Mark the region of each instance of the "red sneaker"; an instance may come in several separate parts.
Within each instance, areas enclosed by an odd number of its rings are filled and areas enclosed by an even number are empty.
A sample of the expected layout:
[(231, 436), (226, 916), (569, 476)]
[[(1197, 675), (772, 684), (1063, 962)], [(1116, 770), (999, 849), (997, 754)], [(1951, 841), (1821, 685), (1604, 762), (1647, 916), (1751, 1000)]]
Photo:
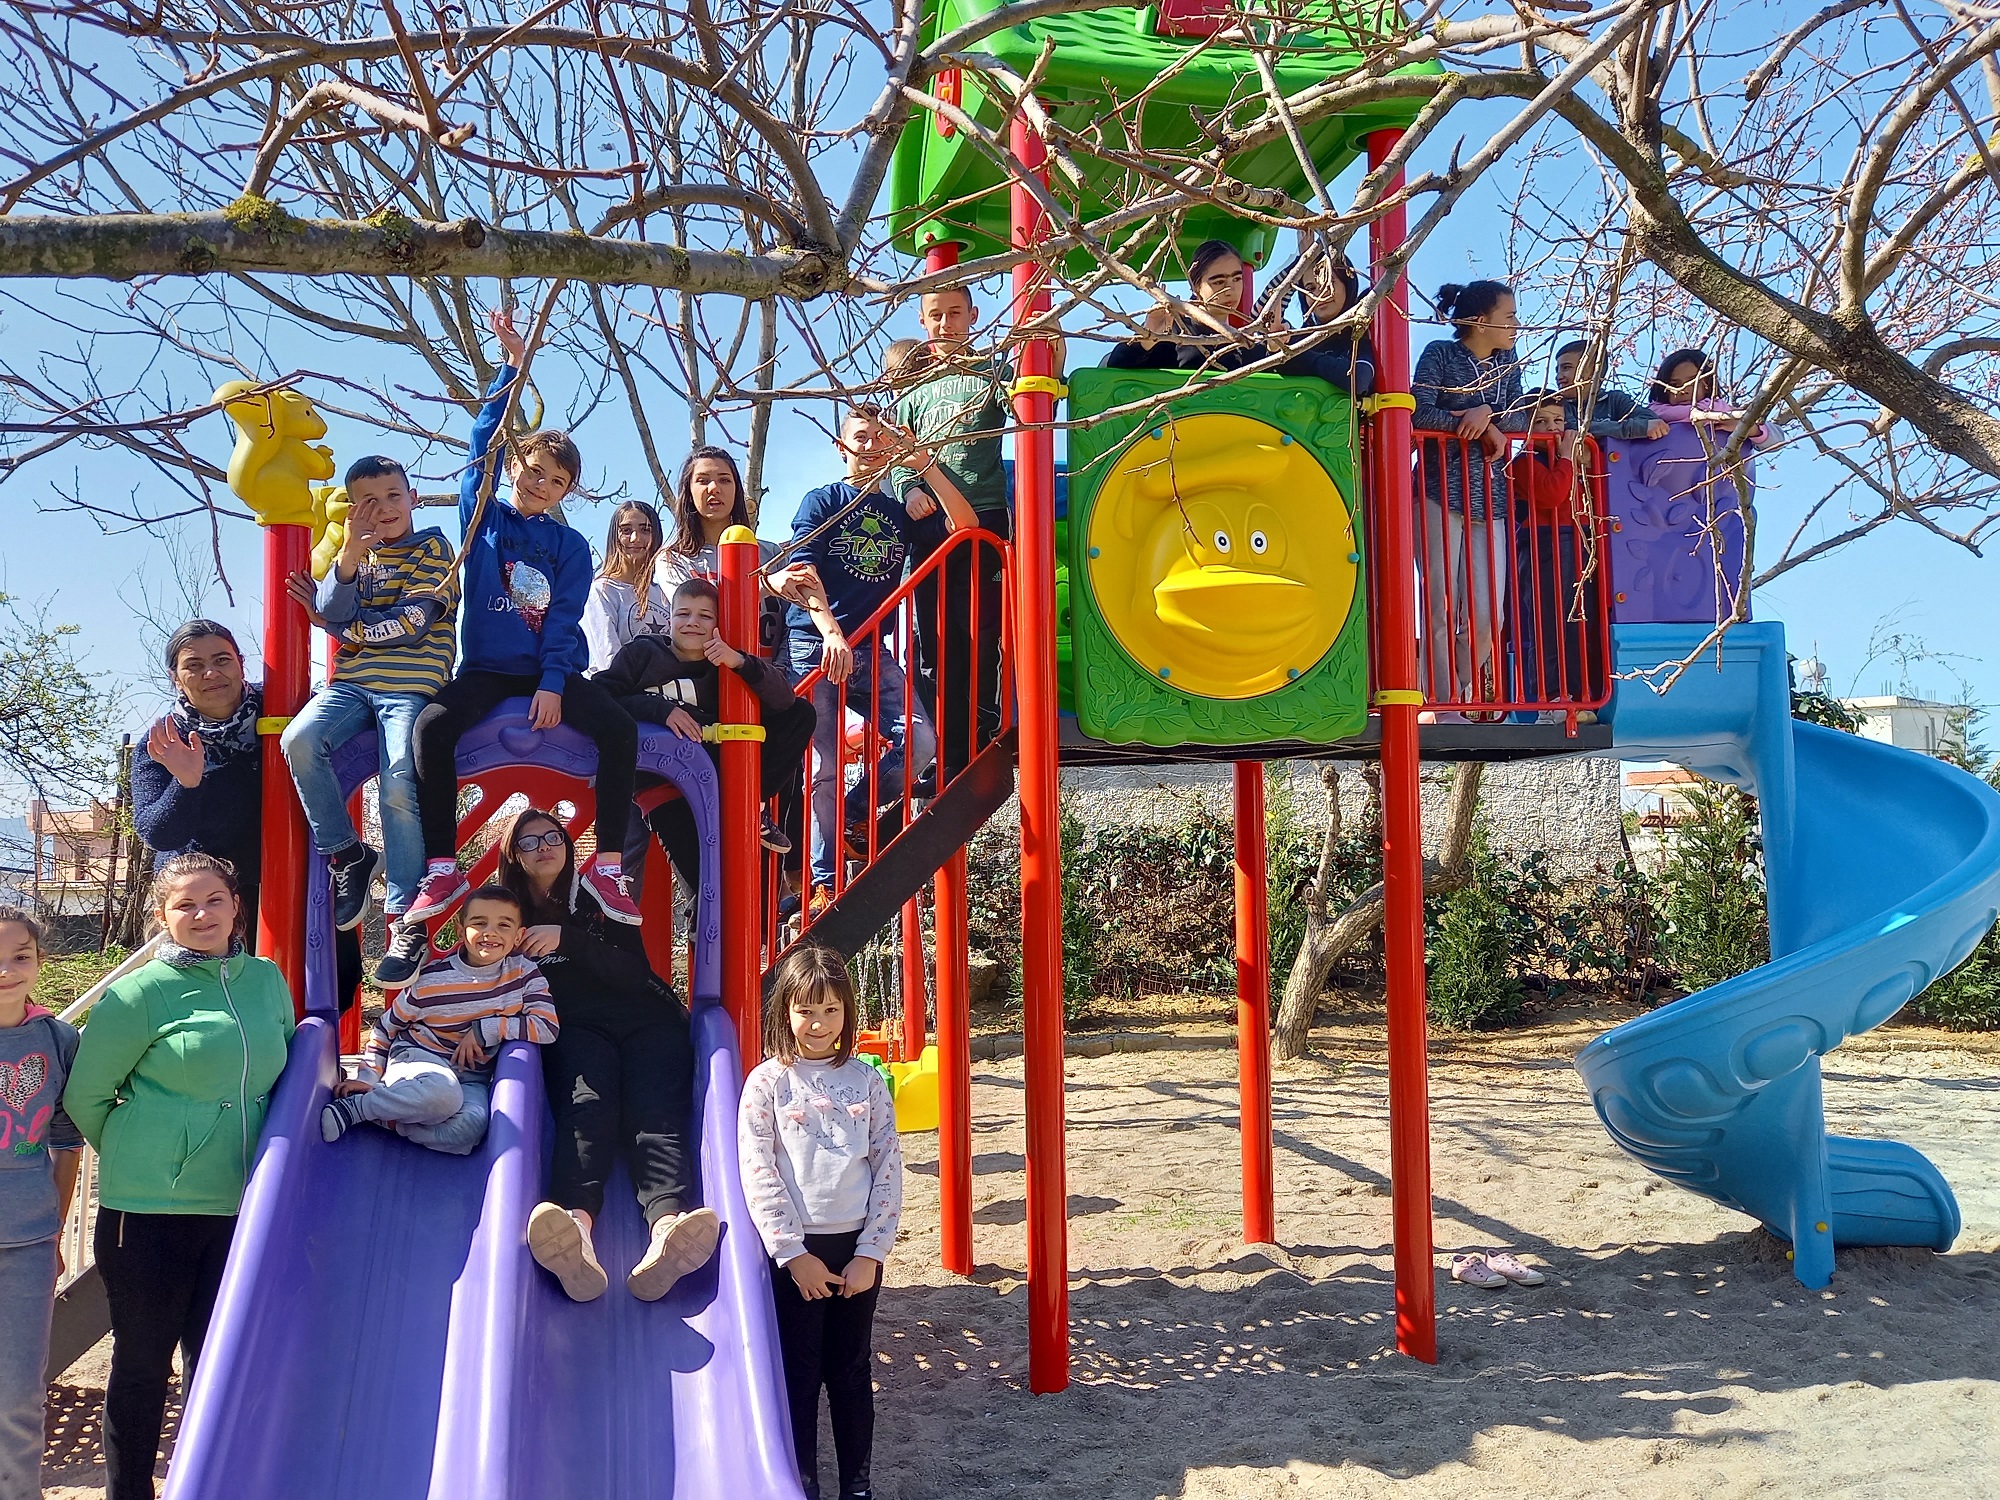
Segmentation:
[(420, 884), (418, 894), (410, 907), (402, 916), (402, 923), (410, 925), (424, 925), (442, 918), (457, 906), (471, 890), (461, 870), (455, 865), (448, 870), (440, 870), (427, 874)]
[(595, 900), (608, 918), (629, 925), (641, 925), (641, 914), (628, 893), (626, 877), (605, 868), (601, 863), (593, 862), (580, 876), (581, 888)]

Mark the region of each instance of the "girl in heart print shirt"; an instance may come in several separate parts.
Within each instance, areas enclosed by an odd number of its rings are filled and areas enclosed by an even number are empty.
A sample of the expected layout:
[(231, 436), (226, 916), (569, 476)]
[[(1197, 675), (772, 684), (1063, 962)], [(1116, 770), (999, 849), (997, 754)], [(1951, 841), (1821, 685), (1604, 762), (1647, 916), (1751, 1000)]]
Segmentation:
[(62, 1095), (79, 1042), (78, 1031), (32, 1002), (32, 990), (45, 953), (42, 926), (20, 909), (0, 906), (0, 1331), (0, 1496), (39, 1495), (44, 1433), (44, 1375), (56, 1281), (61, 1266), (58, 1239), (77, 1180), (82, 1138), (62, 1108)]

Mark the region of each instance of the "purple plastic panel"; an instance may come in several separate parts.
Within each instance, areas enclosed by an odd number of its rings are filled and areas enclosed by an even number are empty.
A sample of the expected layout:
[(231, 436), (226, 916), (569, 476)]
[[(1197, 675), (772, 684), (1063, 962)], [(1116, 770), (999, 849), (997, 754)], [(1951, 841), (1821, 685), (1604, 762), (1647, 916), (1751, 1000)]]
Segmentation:
[[(718, 790), (716, 768), (705, 748), (656, 725), (640, 724), (637, 770), (673, 781), (692, 807), (703, 855), (696, 933), (695, 999), (719, 999), (720, 912), (719, 907), (719, 827), (714, 812)], [(521, 765), (552, 769), (588, 783), (596, 774), (596, 748), (588, 738), (565, 724), (544, 732), (532, 729), (527, 723), (528, 698), (513, 698), (504, 701), (462, 737), (457, 750), (457, 768), (461, 779)], [(370, 730), (353, 738), (334, 752), (333, 766), (348, 796), (377, 772), (377, 738)]]
[[(1672, 423), (1668, 436), (1657, 441), (1605, 440), (1608, 465), (1609, 552), (1613, 623), (1714, 623), (1728, 608), (1743, 569), (1744, 533), (1737, 490), (1730, 476), (1709, 481), (1709, 454), (1701, 434), (1688, 423)], [(1754, 461), (1746, 453), (1743, 472), (1754, 483)], [(1716, 575), (1716, 542), (1722, 551), (1721, 579)]]
[[(348, 1500), (351, 1496), (643, 1500), (720, 1496), (799, 1500), (765, 1258), (741, 1189), (735, 1140), (740, 1071), (730, 1019), (716, 1002), (719, 858), (703, 863), (693, 1027), (702, 1196), (726, 1221), (717, 1260), (657, 1305), (636, 1302), (620, 1283), (643, 1243), (644, 1227), (622, 1174), (610, 1187), (598, 1244), (615, 1284), (598, 1304), (571, 1305), (525, 1252), (524, 1218), (543, 1187), (547, 1117), (538, 1049), (515, 1043), (501, 1052), (488, 1139), (472, 1158), (444, 1157), (369, 1128), (329, 1148), (316, 1125), (334, 1073), (333, 962), (323, 861), (308, 861), (308, 1000), (315, 1014), (301, 1026), (274, 1100), (167, 1487), (171, 1500), (279, 1496), (291, 1500)], [(573, 775), (595, 772), (591, 746), (568, 729), (534, 735), (518, 699), (465, 737), (461, 772), (554, 762)], [(673, 778), (687, 796), (706, 852), (718, 850), (714, 766), (700, 746), (642, 726), (640, 768)], [(339, 751), (335, 765), (349, 791), (375, 772), (372, 735)]]

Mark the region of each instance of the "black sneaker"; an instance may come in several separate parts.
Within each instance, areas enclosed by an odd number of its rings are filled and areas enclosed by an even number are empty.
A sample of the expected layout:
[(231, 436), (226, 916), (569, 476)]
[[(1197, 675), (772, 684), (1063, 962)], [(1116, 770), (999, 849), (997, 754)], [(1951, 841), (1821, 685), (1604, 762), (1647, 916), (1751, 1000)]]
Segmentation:
[(322, 1138), (327, 1142), (335, 1142), (362, 1120), (359, 1109), (363, 1095), (357, 1094), (333, 1100), (322, 1108), (320, 1120)]
[(375, 976), (378, 986), (385, 990), (399, 990), (413, 979), (430, 957), (428, 931), (422, 924), (405, 921), (394, 921), (390, 923), (388, 950), (378, 965)]
[(793, 848), (793, 840), (766, 814), (761, 820), (760, 833), (760, 841), (763, 848), (772, 853), (780, 855), (789, 853)]
[(357, 843), (348, 851), (328, 857), (335, 929), (339, 931), (348, 931), (360, 925), (366, 913), (372, 879), (381, 858), (369, 845)]

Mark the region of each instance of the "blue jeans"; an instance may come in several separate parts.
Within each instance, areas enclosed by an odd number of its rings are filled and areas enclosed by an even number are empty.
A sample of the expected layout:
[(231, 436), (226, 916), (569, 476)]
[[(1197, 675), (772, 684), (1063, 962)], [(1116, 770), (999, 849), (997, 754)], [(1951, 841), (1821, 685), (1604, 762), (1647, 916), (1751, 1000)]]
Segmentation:
[[(813, 701), (817, 716), (813, 752), (811, 883), (831, 888), (845, 823), (870, 817), (866, 772), (843, 799), (836, 783), (836, 747), (843, 742), (845, 729), (841, 695), (845, 689), (845, 706), (866, 720), (871, 720), (888, 746), (878, 765), (877, 794), (884, 802), (902, 798), (906, 773), (920, 775), (935, 756), (935, 733), (919, 708), (912, 715), (906, 740), (905, 722), (907, 693), (906, 675), (890, 650), (870, 640), (855, 648), (852, 674), (841, 688), (822, 679), (814, 688)], [(816, 635), (801, 635), (794, 638), (794, 662), (799, 680), (819, 665), (822, 643)]]
[(418, 808), (413, 733), (417, 716), (430, 700), (421, 695), (378, 692), (334, 680), (316, 693), (285, 730), (281, 742), (318, 852), (331, 855), (359, 840), (331, 764), (333, 751), (372, 724), (378, 730), (378, 792), (387, 885), (385, 911), (393, 916), (409, 909), (425, 872), (424, 844)]
[(54, 1237), (31, 1245), (0, 1248), (0, 1328), (7, 1332), (0, 1340), (0, 1500), (39, 1500), (44, 1436), (45, 1370), (57, 1269), (57, 1241)]

